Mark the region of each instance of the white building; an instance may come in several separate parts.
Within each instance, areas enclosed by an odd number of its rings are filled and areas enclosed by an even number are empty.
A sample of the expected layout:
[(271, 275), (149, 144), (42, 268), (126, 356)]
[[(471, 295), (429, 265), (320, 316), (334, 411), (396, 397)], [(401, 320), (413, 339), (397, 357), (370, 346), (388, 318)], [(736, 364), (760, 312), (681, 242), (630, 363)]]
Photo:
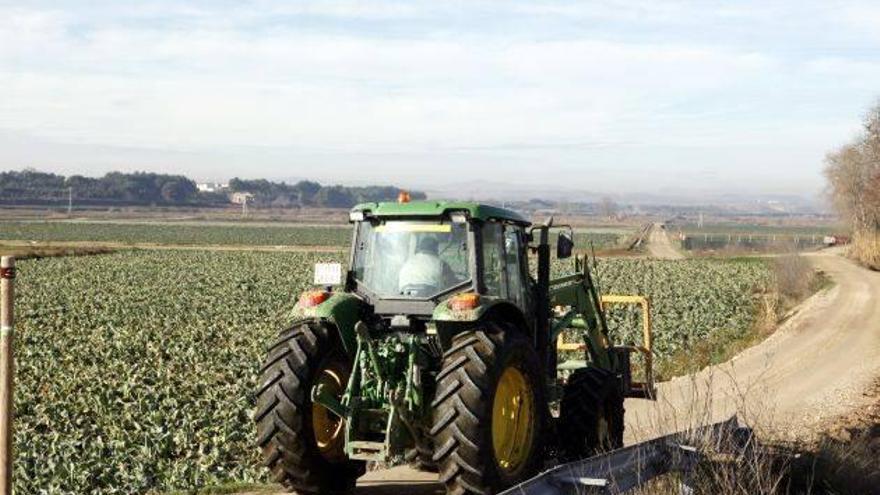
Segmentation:
[(220, 192), (228, 189), (228, 184), (214, 183), (198, 183), (197, 186), (198, 191), (203, 192)]

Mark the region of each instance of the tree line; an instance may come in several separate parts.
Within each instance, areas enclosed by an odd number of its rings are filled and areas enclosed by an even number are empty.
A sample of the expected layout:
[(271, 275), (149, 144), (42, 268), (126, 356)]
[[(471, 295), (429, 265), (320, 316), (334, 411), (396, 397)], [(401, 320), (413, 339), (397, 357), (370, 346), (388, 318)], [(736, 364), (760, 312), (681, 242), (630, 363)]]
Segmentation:
[(851, 253), (862, 262), (872, 267), (880, 269), (880, 102), (866, 114), (861, 133), (852, 141), (827, 155), (825, 172), (835, 208), (848, 223), (853, 231)]
[[(230, 204), (232, 193), (249, 193), (249, 204), (259, 207), (315, 207), (348, 208), (360, 202), (371, 201), (390, 201), (396, 199), (401, 189), (391, 186), (350, 187), (337, 185), (325, 186), (313, 181), (301, 181), (294, 184), (268, 181), (264, 179), (254, 180), (234, 179), (230, 181), (228, 190), (219, 192), (200, 192), (194, 181), (182, 175), (161, 174), (144, 172), (125, 173), (119, 172), (110, 172), (101, 177), (88, 177), (80, 175), (66, 176), (29, 169), (18, 171), (0, 172), (0, 204), (66, 204), (71, 196), (76, 204), (101, 205), (221, 206)], [(413, 192), (412, 199), (425, 199), (424, 193)]]
[[(264, 206), (282, 207), (303, 206), (348, 208), (362, 202), (395, 201), (402, 189), (392, 186), (370, 186), (356, 187), (335, 185), (331, 186), (324, 186), (314, 181), (302, 181), (292, 184), (268, 181), (264, 179), (252, 180), (246, 180), (235, 178), (229, 181), (229, 190), (233, 192), (246, 192), (251, 194), (253, 204)], [(411, 199), (416, 200), (426, 199), (426, 195), (421, 192), (410, 192)]]

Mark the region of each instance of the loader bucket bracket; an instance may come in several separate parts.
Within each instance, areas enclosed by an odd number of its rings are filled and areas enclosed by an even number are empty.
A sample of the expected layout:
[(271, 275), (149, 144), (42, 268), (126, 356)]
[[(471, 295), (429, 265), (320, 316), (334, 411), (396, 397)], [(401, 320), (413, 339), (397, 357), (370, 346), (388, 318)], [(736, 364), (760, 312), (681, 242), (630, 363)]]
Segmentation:
[[(656, 400), (656, 389), (654, 384), (653, 365), (651, 304), (649, 297), (634, 295), (619, 295), (607, 294), (601, 296), (601, 304), (603, 311), (607, 311), (609, 306), (614, 304), (637, 305), (641, 306), (642, 324), (643, 329), (641, 345), (631, 346), (619, 346), (614, 348), (623, 370), (624, 397), (640, 398)], [(631, 356), (634, 351), (643, 356), (645, 382), (633, 382)]]

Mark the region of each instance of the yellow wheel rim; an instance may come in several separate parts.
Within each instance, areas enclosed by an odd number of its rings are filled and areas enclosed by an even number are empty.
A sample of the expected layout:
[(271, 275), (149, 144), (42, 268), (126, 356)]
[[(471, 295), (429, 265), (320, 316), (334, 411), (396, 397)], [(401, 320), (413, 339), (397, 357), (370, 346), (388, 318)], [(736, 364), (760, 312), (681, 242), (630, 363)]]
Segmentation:
[(525, 463), (532, 449), (534, 417), (535, 413), (534, 397), (529, 382), (520, 370), (514, 367), (507, 367), (498, 381), (493, 404), (492, 421), (492, 440), (496, 460), (500, 468), (508, 475), (514, 474)]
[[(321, 455), (330, 461), (344, 458), (344, 421), (325, 407), (313, 401), (312, 406), (312, 425), (316, 444)], [(315, 385), (325, 387), (337, 400), (341, 400), (347, 381), (347, 375), (342, 368), (331, 364), (320, 371), (315, 381)]]

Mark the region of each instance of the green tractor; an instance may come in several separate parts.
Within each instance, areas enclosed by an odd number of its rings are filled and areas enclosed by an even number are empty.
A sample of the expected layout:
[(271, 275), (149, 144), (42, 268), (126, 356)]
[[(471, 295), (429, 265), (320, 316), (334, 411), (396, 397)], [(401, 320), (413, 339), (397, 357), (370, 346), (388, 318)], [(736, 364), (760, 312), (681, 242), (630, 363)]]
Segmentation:
[[(644, 302), (645, 342), (642, 346), (613, 346), (606, 325), (603, 302), (592, 279), (586, 257), (574, 256), (574, 273), (551, 281), (551, 236), (556, 238), (556, 259), (570, 258), (574, 247), (572, 228), (547, 223), (533, 227), (527, 218), (507, 209), (465, 202), (420, 202), (358, 204), (349, 214), (354, 227), (348, 271), (337, 264), (316, 265), (316, 289), (302, 294), (294, 310), (297, 321), (271, 344), (260, 377), (255, 418), (263, 460), (274, 480), (301, 494), (350, 492), (370, 461), (390, 465), (409, 463), (424, 470), (435, 470), (450, 494), (491, 494), (529, 478), (554, 460), (572, 460), (623, 445), (624, 397), (652, 398), (649, 309), (645, 300), (628, 296), (610, 302)], [(633, 382), (630, 362), (635, 350), (644, 354), (644, 382)], [(559, 363), (560, 348), (575, 358)], [(530, 269), (529, 257), (536, 256), (536, 276)]]

